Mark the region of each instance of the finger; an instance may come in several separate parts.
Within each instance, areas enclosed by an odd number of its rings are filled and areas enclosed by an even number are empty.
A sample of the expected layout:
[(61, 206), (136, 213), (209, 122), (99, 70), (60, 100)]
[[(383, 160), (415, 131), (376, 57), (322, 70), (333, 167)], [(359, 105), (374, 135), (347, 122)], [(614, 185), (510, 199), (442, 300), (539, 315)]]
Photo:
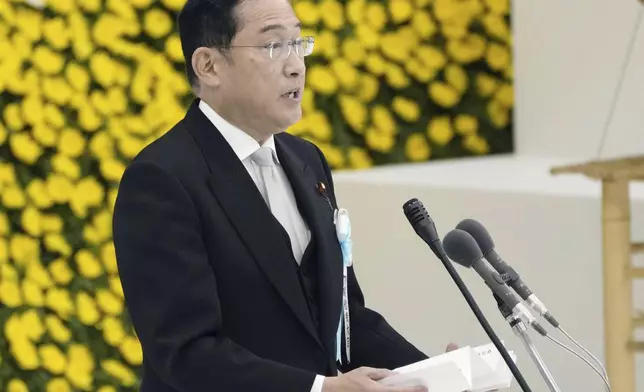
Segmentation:
[(364, 374), (369, 378), (374, 381), (376, 381), (380, 380), (384, 378), (395, 374), (396, 373), (392, 371), (387, 369), (365, 368)]
[(446, 348), (446, 352), (450, 352), (459, 349), (459, 346), (455, 343), (451, 342), (453, 343), (449, 343)]
[(414, 386), (392, 387), (383, 387), (383, 389), (378, 389), (378, 392), (428, 392), (428, 391), (427, 387), (419, 385), (420, 386)]

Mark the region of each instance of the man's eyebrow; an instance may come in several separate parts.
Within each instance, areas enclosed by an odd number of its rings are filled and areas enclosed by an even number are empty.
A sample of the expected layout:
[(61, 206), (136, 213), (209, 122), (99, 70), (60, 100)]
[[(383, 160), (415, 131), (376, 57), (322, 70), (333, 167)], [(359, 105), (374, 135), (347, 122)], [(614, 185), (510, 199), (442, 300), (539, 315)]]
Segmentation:
[[(264, 26), (260, 30), (260, 34), (261, 34), (274, 30), (286, 30), (286, 26), (279, 24), (272, 24)], [(303, 23), (299, 22), (293, 26), (298, 29), (301, 29)]]

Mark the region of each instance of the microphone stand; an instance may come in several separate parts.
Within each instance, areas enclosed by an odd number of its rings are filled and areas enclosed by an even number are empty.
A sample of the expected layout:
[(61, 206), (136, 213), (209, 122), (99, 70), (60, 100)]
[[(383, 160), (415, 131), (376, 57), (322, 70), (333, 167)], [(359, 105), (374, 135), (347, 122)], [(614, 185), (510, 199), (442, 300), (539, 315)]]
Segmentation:
[(502, 315), (508, 322), (516, 336), (518, 336), (528, 351), (533, 361), (536, 365), (542, 377), (552, 392), (561, 392), (553, 377), (547, 368), (545, 363), (538, 352), (527, 332), (528, 330), (522, 320), (512, 312), (498, 295), (494, 293), (494, 297), (497, 302), (497, 305)]

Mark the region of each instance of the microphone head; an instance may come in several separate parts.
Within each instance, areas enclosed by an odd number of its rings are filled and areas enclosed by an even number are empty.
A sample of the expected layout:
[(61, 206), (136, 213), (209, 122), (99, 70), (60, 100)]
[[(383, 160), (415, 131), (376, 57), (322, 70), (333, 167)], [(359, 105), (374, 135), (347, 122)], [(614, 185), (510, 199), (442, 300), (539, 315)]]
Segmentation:
[(436, 253), (440, 247), (440, 240), (434, 223), (421, 201), (415, 198), (413, 198), (404, 203), (403, 208), (404, 213), (412, 227), (413, 227), (415, 231), (432, 249)]
[(465, 219), (459, 223), (455, 228), (465, 231), (471, 235), (477, 243), (483, 255), (487, 255), (490, 251), (494, 250), (495, 246), (494, 242), (491, 236), (484, 226), (479, 222), (473, 219)]
[(468, 232), (456, 228), (448, 233), (443, 240), (443, 245), (445, 252), (451, 260), (469, 269), (476, 262), (483, 258), (483, 254), (475, 240)]

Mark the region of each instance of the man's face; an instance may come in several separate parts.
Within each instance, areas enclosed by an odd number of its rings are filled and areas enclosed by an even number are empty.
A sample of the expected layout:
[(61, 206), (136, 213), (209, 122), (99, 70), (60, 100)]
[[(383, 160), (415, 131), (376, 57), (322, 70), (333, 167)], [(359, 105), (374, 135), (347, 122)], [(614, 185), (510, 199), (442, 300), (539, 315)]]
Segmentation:
[[(271, 59), (270, 50), (264, 46), (286, 40), (296, 40), (300, 34), (300, 24), (288, 0), (244, 0), (236, 9), (239, 22), (238, 32), (232, 42), (233, 47), (229, 54), (233, 62), (220, 64), (219, 69), (219, 86), (215, 94), (219, 95), (222, 105), (233, 121), (263, 139), (275, 133), (283, 131), (301, 118), (301, 100), (305, 78), (305, 68), (304, 59), (298, 56), (293, 47), (288, 58)], [(286, 53), (289, 49), (288, 45), (277, 44), (273, 50), (274, 57), (280, 51)]]

